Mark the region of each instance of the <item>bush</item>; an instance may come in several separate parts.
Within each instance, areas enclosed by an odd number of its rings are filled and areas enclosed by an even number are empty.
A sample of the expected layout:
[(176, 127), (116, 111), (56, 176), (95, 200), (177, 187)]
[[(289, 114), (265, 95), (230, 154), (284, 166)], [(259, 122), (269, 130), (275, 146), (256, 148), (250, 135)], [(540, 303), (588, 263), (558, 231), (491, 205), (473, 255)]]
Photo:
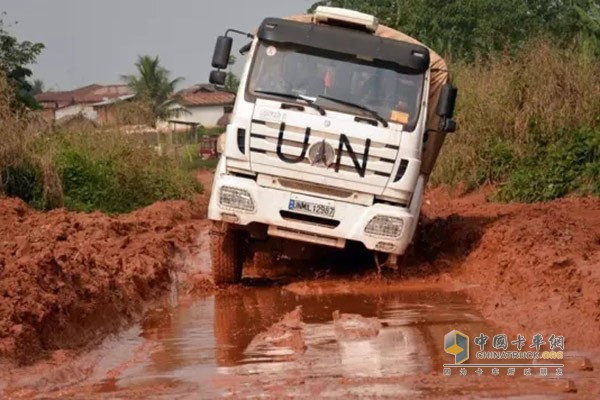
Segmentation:
[(156, 201), (174, 199), (189, 199), (201, 189), (194, 176), (182, 168), (174, 157), (159, 156), (152, 148), (133, 136), (116, 131), (82, 130), (73, 131), (44, 129), (36, 115), (29, 112), (11, 110), (8, 106), (13, 95), (5, 80), (0, 76), (0, 174), (0, 194), (19, 197), (38, 209), (45, 210), (63, 206), (76, 211), (92, 211), (96, 210), (112, 213), (126, 212), (149, 205)]
[(497, 193), (496, 198), (505, 201), (513, 201), (530, 202), (551, 200), (565, 195), (571, 192), (578, 192), (582, 194), (589, 194), (600, 195), (600, 130), (581, 129), (576, 131), (565, 133), (560, 140), (545, 146), (539, 146), (516, 164), (515, 169), (508, 181)]
[[(590, 182), (582, 178), (566, 186), (555, 182), (549, 190), (549, 178), (558, 172), (555, 168), (562, 168), (563, 175), (571, 176), (580, 172), (566, 172), (568, 166), (548, 166), (549, 158), (567, 156), (563, 147), (590, 145), (589, 139), (600, 132), (600, 62), (578, 46), (560, 50), (542, 39), (531, 42), (514, 56), (505, 55), (483, 62), (459, 63), (452, 68), (455, 82), (459, 89), (457, 116), (459, 127), (456, 133), (448, 137), (430, 181), (435, 185), (443, 184), (452, 186), (462, 182), (472, 189), (485, 184), (508, 185), (497, 198), (505, 200), (533, 201), (561, 196), (570, 191), (592, 191)], [(597, 174), (598, 165), (593, 162), (587, 164), (585, 176)]]
[(159, 155), (151, 148), (132, 138), (118, 132), (91, 132), (83, 133), (63, 132), (45, 139), (45, 147), (53, 149), (55, 156), (55, 164), (62, 181), (66, 207), (73, 210), (82, 211), (99, 210), (110, 213), (121, 213), (149, 205), (156, 201), (174, 199), (189, 198), (200, 189), (193, 176), (182, 169), (173, 158)]

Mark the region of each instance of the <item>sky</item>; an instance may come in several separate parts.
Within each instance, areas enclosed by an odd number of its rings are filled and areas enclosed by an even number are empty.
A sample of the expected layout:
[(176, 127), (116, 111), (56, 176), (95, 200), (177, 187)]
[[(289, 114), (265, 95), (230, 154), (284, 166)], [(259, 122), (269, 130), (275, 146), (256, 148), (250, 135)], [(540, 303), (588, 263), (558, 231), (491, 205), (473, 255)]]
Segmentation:
[[(46, 47), (32, 68), (34, 78), (43, 80), (46, 89), (68, 90), (94, 83), (102, 84), (121, 83), (121, 75), (135, 73), (134, 63), (139, 55), (159, 55), (162, 65), (171, 71), (173, 77), (181, 76), (185, 79), (180, 88), (208, 81), (211, 60), (215, 39), (228, 28), (250, 31), (259, 25), (263, 18), (291, 15), (305, 12), (314, 1), (310, 0), (60, 0), (0, 0), (0, 13), (4, 12), (4, 28), (19, 39), (45, 43)], [(234, 45), (236, 49), (248, 42), (243, 36), (234, 36)], [(239, 58), (236, 70), (241, 70), (243, 57)]]

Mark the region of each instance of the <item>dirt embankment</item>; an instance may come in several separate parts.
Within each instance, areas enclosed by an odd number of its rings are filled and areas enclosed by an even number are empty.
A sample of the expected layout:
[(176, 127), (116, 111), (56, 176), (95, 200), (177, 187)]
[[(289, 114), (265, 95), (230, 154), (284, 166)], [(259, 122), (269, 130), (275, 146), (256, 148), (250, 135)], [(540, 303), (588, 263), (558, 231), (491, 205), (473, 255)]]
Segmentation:
[(0, 322), (0, 357), (15, 360), (21, 364), (32, 362), (53, 350), (77, 348), (95, 342), (107, 333), (116, 331), (142, 311), (145, 302), (156, 298), (169, 289), (175, 254), (194, 243), (198, 234), (198, 225), (203, 213), (202, 206), (182, 201), (163, 202), (127, 215), (111, 217), (98, 213), (88, 214), (74, 213), (58, 210), (45, 213), (36, 212), (18, 199), (0, 199)]
[(442, 190), (434, 190), (427, 194), (422, 229), (417, 239), (415, 253), (408, 267), (408, 275), (415, 277), (427, 277), (467, 288), (473, 300), (486, 318), (511, 332), (531, 335), (540, 332), (547, 338), (550, 334), (565, 335), (565, 341), (568, 345), (585, 348), (600, 346), (600, 198), (568, 198), (535, 205), (487, 203), (484, 191), (462, 197), (453, 196)]

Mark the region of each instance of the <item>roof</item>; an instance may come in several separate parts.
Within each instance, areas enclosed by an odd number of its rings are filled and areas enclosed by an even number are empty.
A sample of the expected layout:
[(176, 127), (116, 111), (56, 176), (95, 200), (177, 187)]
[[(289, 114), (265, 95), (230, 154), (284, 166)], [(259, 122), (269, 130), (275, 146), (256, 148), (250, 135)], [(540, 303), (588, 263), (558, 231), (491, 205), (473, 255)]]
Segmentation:
[(176, 94), (179, 97), (178, 102), (183, 106), (189, 107), (200, 106), (229, 105), (233, 105), (235, 98), (235, 94), (228, 92), (218, 90), (214, 85), (208, 84), (199, 84), (180, 91)]
[(124, 101), (131, 99), (136, 96), (133, 94), (126, 94), (128, 95), (124, 95), (104, 100), (100, 102), (92, 104), (92, 106), (97, 107), (105, 106), (114, 104), (119, 102)]
[(120, 98), (124, 96), (133, 95), (133, 93), (127, 85), (120, 84), (110, 85), (103, 85), (94, 84), (69, 91), (52, 91), (39, 94), (35, 96), (37, 101), (46, 107), (43, 103), (55, 103), (55, 107), (61, 107), (72, 104), (85, 103), (97, 103)]

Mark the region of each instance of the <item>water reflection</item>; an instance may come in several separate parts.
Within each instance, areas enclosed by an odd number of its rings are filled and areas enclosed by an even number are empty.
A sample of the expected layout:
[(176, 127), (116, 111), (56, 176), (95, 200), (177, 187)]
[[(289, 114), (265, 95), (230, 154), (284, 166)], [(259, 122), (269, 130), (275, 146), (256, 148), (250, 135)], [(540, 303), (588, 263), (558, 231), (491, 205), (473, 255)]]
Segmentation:
[[(451, 329), (475, 330), (482, 326), (479, 316), (473, 313), (460, 294), (417, 292), (378, 294), (347, 293), (343, 294), (299, 296), (280, 287), (260, 288), (247, 288), (235, 293), (222, 293), (188, 305), (154, 310), (148, 314), (142, 324), (139, 339), (146, 344), (143, 356), (119, 368), (119, 374), (104, 382), (103, 390), (111, 392), (136, 385), (166, 382), (198, 385), (204, 392), (220, 376), (264, 375), (270, 379), (292, 371), (296, 376), (315, 377), (382, 377), (426, 373), (440, 367), (446, 361), (441, 346), (443, 335)], [(291, 349), (254, 345), (248, 348), (252, 340), (298, 306), (302, 306), (304, 324), (302, 329), (306, 350), (294, 357), (289, 357)], [(336, 310), (375, 319), (381, 327), (376, 335), (358, 340), (341, 336), (332, 319), (332, 313)]]

